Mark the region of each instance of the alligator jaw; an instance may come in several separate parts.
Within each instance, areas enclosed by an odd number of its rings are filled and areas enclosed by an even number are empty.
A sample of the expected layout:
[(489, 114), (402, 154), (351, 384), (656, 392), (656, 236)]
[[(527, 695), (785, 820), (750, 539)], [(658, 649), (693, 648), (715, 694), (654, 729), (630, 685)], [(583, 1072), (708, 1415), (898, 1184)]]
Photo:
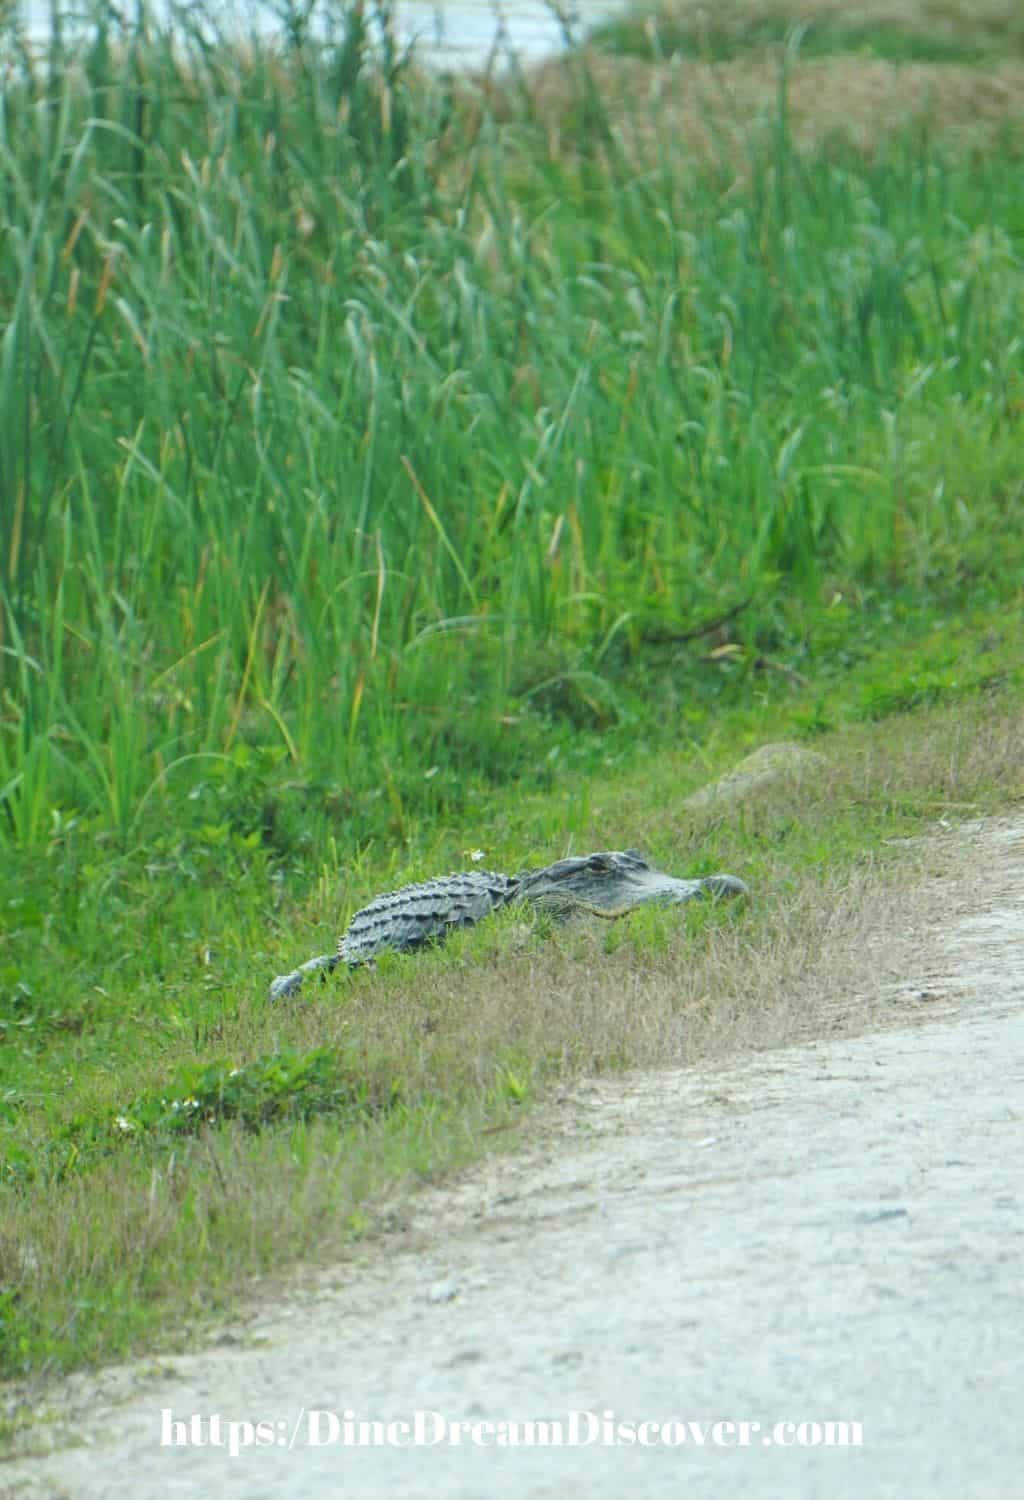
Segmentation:
[(635, 851), (611, 851), (583, 857), (565, 859), (543, 870), (523, 875), (519, 898), (560, 919), (586, 913), (608, 920), (614, 920), (644, 905), (674, 905), (709, 897), (716, 899), (749, 894), (746, 885), (735, 876), (722, 874), (696, 879), (680, 879), (653, 868)]
[(747, 886), (734, 875), (718, 875), (693, 879), (679, 879), (650, 868), (643, 875), (636, 890), (631, 890), (620, 912), (625, 913), (641, 905), (653, 904), (663, 906), (680, 904), (696, 899), (729, 897), (749, 894)]
[(561, 909), (567, 916), (576, 911), (594, 915), (605, 920), (616, 920), (645, 905), (669, 906), (709, 897), (715, 900), (749, 895), (748, 887), (737, 876), (719, 875), (689, 880), (683, 880), (665, 876), (658, 872), (652, 872), (658, 879), (638, 890), (631, 890), (623, 901), (616, 905), (602, 905), (578, 898), (562, 906), (557, 897), (546, 899), (541, 895), (537, 903), (557, 915)]

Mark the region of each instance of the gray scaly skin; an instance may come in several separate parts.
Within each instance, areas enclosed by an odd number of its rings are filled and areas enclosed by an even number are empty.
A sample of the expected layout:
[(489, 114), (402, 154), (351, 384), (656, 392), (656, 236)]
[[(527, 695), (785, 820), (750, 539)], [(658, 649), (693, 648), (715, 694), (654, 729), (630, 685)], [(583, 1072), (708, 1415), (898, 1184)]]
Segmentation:
[(513, 875), (475, 870), (439, 877), (379, 896), (354, 916), (335, 953), (315, 957), (290, 974), (276, 977), (269, 988), (272, 1002), (298, 992), (307, 973), (331, 973), (339, 964), (354, 968), (370, 962), (382, 951), (411, 951), (431, 942), (441, 943), (452, 929), (471, 926), (492, 912), (521, 901), (550, 913), (559, 920), (586, 913), (612, 920), (645, 904), (672, 905), (707, 896), (718, 898), (749, 894), (744, 882), (734, 876), (725, 874), (680, 881), (655, 869), (636, 851), (608, 851), (564, 859), (546, 867)]

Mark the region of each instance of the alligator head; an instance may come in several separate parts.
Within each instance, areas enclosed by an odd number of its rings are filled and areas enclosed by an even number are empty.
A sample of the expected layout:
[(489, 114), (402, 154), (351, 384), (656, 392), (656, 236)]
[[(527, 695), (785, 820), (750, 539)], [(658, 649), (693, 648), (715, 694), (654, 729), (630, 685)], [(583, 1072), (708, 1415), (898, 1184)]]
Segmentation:
[(748, 894), (746, 884), (735, 876), (719, 875), (687, 880), (672, 877), (652, 867), (637, 850), (599, 852), (584, 856), (566, 858), (540, 870), (523, 872), (515, 899), (527, 901), (560, 918), (584, 912), (612, 920), (646, 904), (672, 905), (707, 896), (722, 897)]

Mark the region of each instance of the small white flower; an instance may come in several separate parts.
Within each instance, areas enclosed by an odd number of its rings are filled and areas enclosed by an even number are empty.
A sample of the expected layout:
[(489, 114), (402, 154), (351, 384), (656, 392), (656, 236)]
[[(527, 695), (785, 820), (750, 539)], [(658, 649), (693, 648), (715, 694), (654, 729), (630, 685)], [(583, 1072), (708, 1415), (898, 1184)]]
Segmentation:
[(131, 1133), (135, 1131), (137, 1127), (133, 1121), (123, 1115), (117, 1115), (115, 1122), (117, 1129), (124, 1133)]
[(229, 1071), (229, 1077), (232, 1078), (239, 1075), (241, 1068), (235, 1068)]
[(469, 852), (469, 859), (474, 863), (478, 863), (485, 858), (485, 851), (479, 849), (475, 849)]

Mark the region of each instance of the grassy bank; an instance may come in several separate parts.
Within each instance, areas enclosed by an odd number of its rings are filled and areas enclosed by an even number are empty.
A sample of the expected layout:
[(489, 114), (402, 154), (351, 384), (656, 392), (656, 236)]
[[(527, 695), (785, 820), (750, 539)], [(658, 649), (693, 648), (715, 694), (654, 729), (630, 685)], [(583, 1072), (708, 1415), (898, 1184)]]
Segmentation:
[[(944, 817), (978, 816), (1024, 794), (1020, 752), (1024, 692), (1019, 609), (963, 628), (951, 622), (917, 642), (913, 671), (896, 651), (871, 658), (825, 692), (727, 710), (696, 746), (577, 774), (450, 826), (433, 827), (408, 875), (462, 865), (476, 837), (486, 838), (487, 861), (508, 867), (535, 853), (639, 843), (676, 871), (740, 870), (755, 892), (751, 907), (645, 913), (615, 926), (544, 932), (510, 912), (434, 953), (382, 961), (379, 970), (314, 987), (295, 1004), (267, 1007), (266, 978), (329, 944), (347, 911), (376, 888), (370, 873), (326, 875), (314, 899), (268, 937), (266, 889), (227, 858), (145, 900), (142, 854), (109, 864), (84, 937), (103, 984), (62, 975), (6, 1023), (6, 1077), (0, 1111), (4, 1150), (3, 1303), (0, 1348), (7, 1374), (46, 1373), (155, 1346), (178, 1348), (245, 1299), (250, 1279), (333, 1258), (386, 1214), (397, 1190), (514, 1142), (524, 1107), (561, 1082), (636, 1065), (675, 1065), (891, 1019), (884, 1005), (865, 1002), (861, 959), (878, 903), (895, 904), (916, 866), (903, 841)], [(819, 775), (774, 786), (737, 807), (688, 808), (685, 798), (748, 742), (809, 732), (827, 764)], [(118, 907), (136, 920), (134, 951), (105, 913)]]
[[(331, 41), (314, 45), (298, 18), (278, 45), (120, 28), (102, 11), (83, 45), (56, 38), (45, 62), (18, 51), (0, 111), (6, 218), (0, 304), (11, 311), (0, 348), (0, 904), (1, 1365), (32, 1373), (125, 1353), (172, 1323), (228, 1307), (246, 1278), (343, 1245), (390, 1183), (467, 1160), (541, 1088), (573, 1073), (782, 1040), (795, 1024), (782, 998), (796, 931), (827, 933), (838, 894), (889, 858), (884, 839), (923, 827), (948, 802), (984, 809), (1019, 792), (1022, 378), (1024, 211), (1012, 138), (970, 154), (919, 129), (872, 151), (795, 149), (782, 81), (771, 130), (700, 159), (648, 114), (657, 156), (640, 170), (592, 76), (576, 68), (572, 108), (554, 131), (531, 89), (505, 88), (493, 115), (471, 91), (420, 76), (394, 51), (371, 57), (358, 13), (324, 12)], [(328, 943), (353, 908), (385, 885), (458, 866), (479, 846), (496, 869), (544, 861), (572, 847), (644, 845), (673, 871), (733, 868), (764, 894), (754, 910), (647, 922), (525, 947), (511, 922), (271, 1012), (265, 981)], [(745, 748), (779, 735), (815, 739), (834, 765), (824, 790), (724, 821), (687, 814), (681, 799)]]
[(1024, 15), (1003, 0), (860, 0), (852, 6), (845, 0), (815, 0), (811, 5), (792, 0), (672, 0), (629, 7), (623, 15), (593, 28), (591, 42), (617, 56), (664, 57), (675, 55), (715, 62), (730, 61), (786, 47), (798, 28), (802, 57), (849, 57), (882, 59), (896, 63), (994, 62), (1024, 55)]
[[(859, 969), (881, 902), (891, 909), (915, 871), (903, 841), (945, 818), (977, 816), (1023, 797), (1021, 607), (965, 627), (953, 621), (917, 642), (912, 671), (895, 650), (860, 665), (822, 694), (792, 692), (789, 701), (728, 709), (693, 748), (642, 757), (492, 806), (455, 826), (435, 828), (405, 875), (456, 867), (482, 831), (489, 863), (510, 868), (531, 852), (641, 844), (670, 870), (741, 872), (755, 893), (750, 907), (643, 913), (616, 925), (546, 931), (509, 913), (432, 953), (382, 961), (378, 972), (343, 976), (277, 1008), (265, 1003), (266, 978), (329, 944), (350, 909), (374, 891), (372, 876), (325, 875), (316, 898), (268, 939), (266, 889), (228, 857), (153, 897), (141, 855), (105, 872), (121, 891), (89, 894), (91, 941), (111, 950), (102, 983), (80, 989), (65, 975), (5, 1025), (3, 1273), (2, 1357), (8, 1375), (51, 1372), (157, 1345), (181, 1348), (247, 1298), (251, 1276), (272, 1276), (298, 1261), (325, 1263), (390, 1213), (396, 1186), (424, 1181), (487, 1150), (511, 1145), (529, 1102), (582, 1074), (687, 1062), (893, 1020)], [(808, 734), (827, 764), (815, 776), (779, 784), (737, 806), (688, 807), (685, 797), (763, 736)]]

